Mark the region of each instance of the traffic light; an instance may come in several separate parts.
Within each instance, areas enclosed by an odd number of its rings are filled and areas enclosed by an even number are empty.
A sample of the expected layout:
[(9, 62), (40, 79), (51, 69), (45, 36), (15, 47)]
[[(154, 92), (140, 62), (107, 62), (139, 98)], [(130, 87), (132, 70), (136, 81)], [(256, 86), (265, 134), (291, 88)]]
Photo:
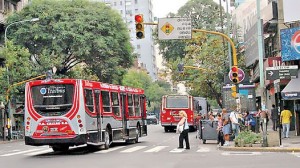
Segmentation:
[(144, 34), (144, 22), (143, 15), (141, 14), (137, 14), (139, 15), (135, 15), (135, 20), (136, 24), (135, 22), (136, 28), (136, 37), (137, 39), (141, 39), (145, 37)]
[(231, 70), (232, 72), (232, 81), (234, 84), (238, 84), (239, 83), (238, 72), (238, 67), (236, 66), (232, 66)]
[(231, 92), (232, 90), (231, 95), (234, 99), (235, 98), (237, 97), (238, 90), (238, 86), (236, 85), (232, 85), (231, 88)]

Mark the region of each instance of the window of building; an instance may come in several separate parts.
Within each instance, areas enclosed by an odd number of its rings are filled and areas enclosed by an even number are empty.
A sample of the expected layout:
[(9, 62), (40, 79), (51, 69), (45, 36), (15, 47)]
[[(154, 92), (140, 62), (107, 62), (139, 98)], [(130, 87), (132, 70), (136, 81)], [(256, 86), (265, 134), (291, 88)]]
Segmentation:
[(138, 4), (138, 0), (135, 0), (135, 4)]
[(114, 2), (114, 6), (117, 6), (117, 4), (118, 3)]
[(110, 95), (108, 91), (102, 91), (101, 94), (102, 100), (103, 112), (111, 112), (111, 110), (110, 105), (111, 107), (110, 102)]
[(120, 10), (121, 15), (123, 15), (123, 10)]
[(138, 13), (138, 9), (135, 9), (135, 13)]
[(120, 6), (124, 5), (123, 4), (123, 1), (121, 0), (120, 2)]
[(85, 90), (84, 94), (85, 92), (84, 98), (85, 96), (85, 104), (87, 108), (88, 108), (90, 112), (94, 112), (94, 104), (93, 91), (90, 89), (85, 89)]

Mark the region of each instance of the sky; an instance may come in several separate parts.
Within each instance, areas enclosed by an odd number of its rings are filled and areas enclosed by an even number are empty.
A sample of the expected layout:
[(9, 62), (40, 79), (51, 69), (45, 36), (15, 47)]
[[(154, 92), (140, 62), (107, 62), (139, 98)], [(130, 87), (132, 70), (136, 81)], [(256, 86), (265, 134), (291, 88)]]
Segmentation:
[[(178, 9), (185, 4), (188, 0), (152, 0), (153, 4), (153, 12), (155, 17), (160, 18), (164, 18), (166, 17), (168, 13), (172, 12), (173, 13), (177, 13)], [(219, 0), (213, 0), (216, 2), (219, 4)], [(223, 0), (222, 1), (222, 2), (224, 5)]]

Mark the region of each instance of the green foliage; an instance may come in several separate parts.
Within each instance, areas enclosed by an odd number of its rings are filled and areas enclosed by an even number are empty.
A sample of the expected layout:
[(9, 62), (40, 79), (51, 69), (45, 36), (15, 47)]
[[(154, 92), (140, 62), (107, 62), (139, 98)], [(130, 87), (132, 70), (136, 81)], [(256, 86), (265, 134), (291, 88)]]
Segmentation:
[[(127, 27), (119, 13), (102, 3), (93, 1), (83, 0), (34, 0), (30, 4), (20, 11), (9, 16), (7, 22), (8, 24), (25, 19), (37, 18), (41, 19), (37, 22), (23, 22), (21, 26), (11, 26), (7, 35), (14, 43), (28, 48), (30, 54), (36, 59), (37, 65), (35, 66), (46, 67), (53, 66), (57, 67), (57, 72), (59, 76), (75, 76), (93, 78), (95, 74), (100, 81), (112, 83), (121, 80), (126, 68), (131, 66), (134, 58)], [(76, 70), (85, 70), (82, 73), (72, 72), (72, 68), (77, 65), (86, 65), (84, 69), (80, 69), (76, 68)], [(45, 61), (45, 58), (49, 58), (50, 62)]]
[[(224, 77), (229, 71), (228, 53), (227, 50), (228, 49), (227, 42), (222, 36), (205, 33), (193, 33), (193, 40), (158, 40), (156, 37), (156, 41), (159, 45), (160, 52), (163, 56), (163, 57), (167, 62), (166, 66), (172, 71), (172, 79), (175, 84), (181, 81), (185, 81), (185, 85), (191, 88), (190, 95), (205, 97), (215, 100), (221, 108), (222, 106), (221, 100), (222, 93), (221, 95)], [(219, 4), (218, 4), (212, 0), (189, 0), (185, 5), (180, 8), (176, 16), (192, 18), (192, 29), (199, 29), (213, 31), (218, 31), (216, 27), (221, 27), (221, 21)], [(184, 63), (185, 66), (202, 67), (208, 71), (196, 69), (185, 68), (183, 74), (180, 74), (177, 69), (178, 63)], [(222, 16), (224, 20), (223, 25), (226, 25), (227, 20), (226, 19), (224, 11)]]
[(249, 131), (241, 131), (237, 137), (236, 137), (234, 141), (235, 141), (236, 146), (242, 147), (246, 145), (250, 145), (250, 146), (255, 143), (261, 141), (261, 135), (248, 130)]
[(161, 81), (152, 82), (152, 81), (149, 75), (144, 71), (134, 69), (130, 69), (122, 81), (122, 85), (134, 87), (141, 88), (145, 90), (145, 94), (147, 98), (150, 102), (152, 107), (148, 107), (148, 111), (153, 111), (154, 109), (158, 109), (160, 108), (161, 100), (162, 96), (166, 94), (171, 93), (170, 89), (170, 85), (165, 82)]

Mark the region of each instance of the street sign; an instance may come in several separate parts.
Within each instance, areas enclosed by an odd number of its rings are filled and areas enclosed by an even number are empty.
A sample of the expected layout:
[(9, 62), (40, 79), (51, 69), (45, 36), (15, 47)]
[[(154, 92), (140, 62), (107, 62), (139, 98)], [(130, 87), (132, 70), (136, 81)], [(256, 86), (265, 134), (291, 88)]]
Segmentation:
[[(243, 81), (245, 77), (245, 74), (243, 70), (239, 68), (238, 69), (238, 75), (239, 83)], [(232, 81), (232, 70), (230, 70), (230, 72), (228, 74), (230, 80)]]
[(191, 19), (189, 18), (160, 18), (158, 21), (158, 37), (160, 40), (175, 39), (191, 39), (192, 37), (192, 28)]
[(296, 65), (292, 65), (294, 66), (283, 66), (271, 67), (267, 67), (266, 70), (266, 80), (270, 80), (283, 79), (288, 79), (297, 78), (298, 76), (298, 66)]

